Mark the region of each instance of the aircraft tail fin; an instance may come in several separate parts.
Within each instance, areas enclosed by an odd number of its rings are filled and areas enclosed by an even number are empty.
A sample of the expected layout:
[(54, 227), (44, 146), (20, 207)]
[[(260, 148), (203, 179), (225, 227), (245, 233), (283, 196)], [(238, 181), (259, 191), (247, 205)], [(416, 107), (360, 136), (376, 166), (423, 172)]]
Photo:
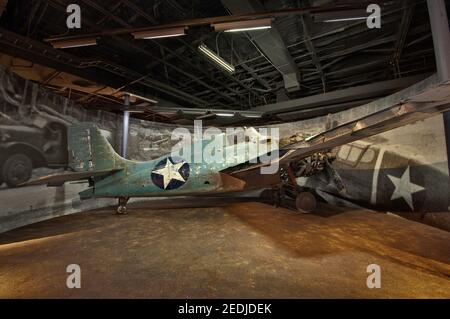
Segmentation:
[(103, 135), (100, 130), (95, 124), (86, 122), (73, 125), (68, 129), (68, 149), (69, 167), (78, 172), (80, 172), (114, 170), (124, 168), (126, 160), (117, 154), (111, 145)]

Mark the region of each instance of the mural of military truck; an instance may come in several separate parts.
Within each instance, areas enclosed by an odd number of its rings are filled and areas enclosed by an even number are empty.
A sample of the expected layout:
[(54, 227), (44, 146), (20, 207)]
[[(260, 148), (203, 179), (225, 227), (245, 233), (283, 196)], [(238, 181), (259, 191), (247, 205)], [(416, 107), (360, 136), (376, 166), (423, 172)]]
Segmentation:
[(56, 168), (67, 166), (67, 145), (66, 137), (67, 127), (64, 123), (51, 121), (42, 116), (37, 116), (32, 119), (31, 123), (37, 123), (25, 125), (3, 115), (0, 118), (0, 184), (5, 183), (10, 187), (15, 187), (27, 181), (31, 178), (33, 169), (41, 167)]

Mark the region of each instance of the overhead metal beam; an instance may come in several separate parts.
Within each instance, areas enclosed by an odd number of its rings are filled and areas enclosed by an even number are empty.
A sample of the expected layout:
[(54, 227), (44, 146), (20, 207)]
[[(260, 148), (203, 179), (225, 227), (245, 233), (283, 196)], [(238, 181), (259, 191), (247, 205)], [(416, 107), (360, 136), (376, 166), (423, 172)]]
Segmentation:
[[(197, 69), (206, 76), (209, 81), (216, 83), (225, 88), (233, 92), (229, 85), (210, 75), (210, 73), (203, 69), (199, 69), (189, 61), (189, 60), (182, 56), (183, 51), (181, 49), (185, 50), (190, 47), (192, 51), (198, 54), (197, 50), (192, 50), (191, 44), (186, 43), (184, 40), (178, 38), (176, 39), (186, 46), (173, 50), (164, 45), (158, 41), (154, 41), (152, 42), (159, 46), (161, 50), (165, 50), (169, 52), (169, 54), (166, 58), (162, 60), (156, 59), (145, 66), (146, 70), (150, 68), (158, 63), (162, 63), (166, 66), (168, 60), (172, 57), (177, 57), (196, 69)], [(122, 0), (124, 4), (136, 12), (136, 14), (144, 18), (148, 21), (154, 24), (158, 24), (158, 22), (155, 18), (148, 14), (146, 12), (130, 1), (126, 0)], [(212, 88), (215, 92), (229, 100), (231, 98), (215, 88)], [(201, 42), (202, 37), (196, 41)], [(235, 79), (231, 77), (225, 73), (225, 75), (233, 79)], [(233, 100), (231, 101), (237, 103), (237, 101)]]
[(325, 75), (323, 69), (322, 65), (319, 58), (318, 57), (317, 52), (313, 43), (311, 39), (311, 36), (309, 30), (311, 27), (312, 22), (311, 21), (311, 17), (308, 15), (301, 15), (300, 17), (302, 24), (304, 37), (305, 45), (310, 54), (311, 58), (312, 61), (318, 72), (322, 82), (323, 90), (324, 94), (327, 91)]
[[(98, 60), (90, 61), (81, 61), (76, 57), (66, 52), (52, 48), (40, 42), (34, 40), (0, 28), (0, 52), (19, 57), (23, 59), (72, 74), (116, 88), (123, 87), (124, 79), (129, 82), (126, 89), (128, 91), (134, 86), (141, 86), (137, 93), (141, 95), (146, 95), (139, 90), (146, 87), (156, 91), (163, 92), (167, 95), (174, 97), (181, 101), (187, 101), (187, 104), (202, 106), (208, 105), (207, 101), (201, 99), (151, 78), (119, 65)], [(163, 98), (158, 97), (158, 102), (165, 102)], [(175, 103), (166, 102), (173, 105)]]
[[(272, 27), (273, 28), (254, 32), (247, 32), (248, 35), (255, 44), (259, 47), (262, 52), (270, 61), (273, 65), (283, 76), (284, 86), (287, 91), (296, 91), (300, 89), (300, 77), (299, 70), (276, 28)], [(247, 14), (259, 12), (263, 12), (265, 8), (261, 4), (259, 1), (245, 0), (222, 0), (222, 3), (235, 15)]]
[[(201, 103), (194, 102), (200, 106), (206, 105), (210, 102), (203, 101), (195, 96), (183, 91), (184, 88), (177, 89), (169, 85), (159, 82), (165, 88), (161, 91), (170, 95), (172, 95), (168, 92), (175, 92), (177, 93), (171, 96), (178, 98), (181, 96), (183, 101), (197, 101)], [(137, 50), (148, 56), (153, 60), (158, 59), (145, 50), (135, 44), (128, 42), (124, 39), (116, 36), (116, 42), (122, 44), (123, 48), (131, 45)], [(116, 22), (120, 24), (127, 23), (114, 15), (108, 11), (103, 9), (96, 4), (93, 3), (86, 0), (88, 3), (93, 5), (95, 9), (99, 10), (107, 17), (112, 19)], [(159, 81), (151, 79), (151, 75), (147, 74), (131, 81), (130, 84), (146, 82), (153, 82), (155, 83)], [(51, 0), (49, 2), (52, 7), (62, 12), (65, 12), (65, 7), (61, 0)], [(98, 23), (93, 22), (85, 19), (84, 23), (93, 29), (99, 29)], [(196, 81), (199, 79), (188, 73), (183, 73), (187, 76)], [(186, 99), (189, 95), (194, 100), (190, 100), (190, 98)], [(225, 104), (218, 103), (224, 106)], [(170, 67), (173, 65), (167, 65)], [(111, 71), (113, 69), (107, 69)], [(140, 93), (142, 96), (143, 92)], [(102, 63), (104, 64), (108, 62)], [(176, 69), (180, 70), (179, 68)]]
[[(200, 38), (191, 43), (189, 43), (180, 38), (176, 38), (179, 42), (183, 44), (184, 46), (177, 49), (173, 50), (164, 46), (158, 41), (153, 41), (154, 43), (168, 51), (169, 51), (169, 55), (167, 56), (167, 60), (173, 57), (177, 57), (181, 59), (186, 63), (196, 68), (190, 61), (181, 56), (186, 49), (190, 49), (194, 54), (199, 55), (199, 51), (193, 48), (196, 44), (200, 43), (209, 35), (202, 35)], [(148, 21), (154, 24), (158, 24), (158, 22), (155, 18), (148, 14), (133, 3), (128, 0), (122, 0), (125, 5), (135, 11), (139, 15), (144, 18)], [(208, 80), (219, 84), (234, 93), (230, 86), (214, 76), (213, 76), (206, 70), (200, 69), (198, 70), (207, 76)], [(223, 75), (230, 79), (234, 82), (239, 84), (249, 91), (255, 94), (259, 93), (247, 86), (241, 81), (230, 75), (225, 72)], [(160, 61), (153, 61), (146, 65), (146, 69), (149, 69), (156, 65)], [(245, 63), (242, 67), (246, 68)]]
[(449, 23), (444, 0), (427, 0), (428, 9), (429, 13), (433, 39), (436, 61), (437, 73), (441, 81), (445, 82), (450, 81), (450, 38)]
[[(201, 80), (197, 77), (170, 63), (151, 54), (145, 49), (135, 43), (126, 43), (130, 46), (149, 56), (152, 59), (156, 60), (161, 63), (173, 69), (187, 77), (192, 79), (207, 88), (214, 91), (217, 94), (228, 100), (228, 101), (233, 103), (237, 103), (237, 101), (216, 88)], [(108, 10), (93, 1), (89, 0), (82, 0), (84, 3), (105, 15), (109, 17), (121, 25), (130, 29), (131, 25), (122, 19), (116, 16)], [(122, 42), (126, 42), (125, 40), (117, 38), (116, 40)], [(94, 25), (93, 23), (89, 22), (90, 25)]]
[(336, 113), (353, 107), (358, 107), (362, 105), (366, 104), (374, 100), (373, 98), (370, 99), (356, 100), (348, 102), (333, 104), (322, 107), (312, 108), (277, 114), (276, 117), (284, 121), (290, 121), (310, 118), (322, 116), (332, 113)]
[(221, 116), (232, 116), (239, 113), (242, 116), (248, 118), (259, 118), (262, 116), (262, 112), (246, 111), (235, 110), (223, 109), (203, 109), (193, 108), (171, 107), (156, 106), (151, 108), (153, 111), (161, 113), (167, 113), (172, 114), (181, 113), (186, 115), (190, 115), (198, 117), (204, 116), (210, 114)]
[[(242, 14), (227, 16), (220, 16), (204, 18), (196, 18), (187, 20), (183, 20), (161, 25), (136, 28), (119, 28), (99, 31), (93, 33), (74, 35), (61, 35), (55, 36), (45, 39), (45, 41), (52, 42), (52, 41), (95, 37), (119, 35), (130, 34), (134, 32), (169, 28), (176, 27), (182, 27), (205, 26), (217, 23), (232, 22), (262, 18), (271, 18), (290, 15), (293, 14), (299, 14), (308, 12), (313, 13), (336, 11), (342, 11), (360, 8), (365, 8), (371, 2), (367, 1), (361, 1), (361, 2), (338, 4), (331, 6), (326, 6), (293, 8), (269, 12), (255, 12), (248, 14)], [(117, 22), (119, 18), (108, 12), (107, 16)], [(58, 0), (50, 0), (53, 1), (60, 1)]]
[(370, 98), (377, 98), (392, 93), (397, 90), (404, 88), (417, 82), (423, 79), (424, 75), (421, 75), (373, 83), (330, 92), (282, 102), (256, 107), (251, 110), (268, 114), (275, 114), (288, 112), (302, 109), (317, 108), (335, 104)]
[(236, 111), (239, 113), (233, 113), (229, 110), (204, 110), (189, 108), (183, 108), (163, 107), (157, 106), (151, 109), (159, 113), (165, 113), (178, 114), (182, 117), (188, 118), (199, 117), (206, 115), (228, 114), (231, 116), (222, 118), (215, 116), (215, 119), (222, 123), (232, 124), (238, 122), (262, 119), (271, 119), (277, 121), (289, 121), (320, 116), (341, 111), (366, 104), (374, 100), (410, 86), (424, 79), (425, 75), (411, 77), (380, 82), (327, 93), (294, 100), (286, 101), (254, 108), (250, 111)]
[[(192, 63), (181, 55), (189, 48), (193, 53), (198, 54), (198, 50), (197, 50), (192, 47), (202, 42), (204, 38), (208, 37), (208, 35), (203, 35), (198, 39), (190, 43), (189, 43), (179, 38), (175, 39), (184, 45), (174, 50), (173, 50), (163, 45), (158, 41), (152, 41), (161, 48), (169, 52), (166, 56), (163, 63), (164, 63), (174, 57), (177, 57), (182, 60), (186, 63), (195, 68), (206, 76), (209, 81), (214, 82), (225, 88), (229, 90), (233, 93), (236, 93), (228, 84), (214, 76), (213, 76), (206, 70), (201, 69), (203, 68), (198, 68)], [(132, 2), (128, 0), (122, 0), (121, 2), (134, 11), (137, 15), (142, 17), (153, 24), (157, 24), (159, 23), (157, 19), (147, 13), (138, 6)], [(225, 76), (235, 82), (244, 86), (247, 90), (252, 91), (250, 87), (245, 86), (242, 82), (236, 79), (232, 76), (226, 73), (223, 73)], [(146, 71), (160, 63), (160, 60), (155, 60), (148, 63), (145, 67)], [(109, 11), (113, 14), (113, 9)]]
[(413, 3), (408, 7), (409, 0), (403, 0), (402, 4), (403, 12), (401, 21), (399, 29), (397, 35), (396, 43), (395, 44), (393, 58), (393, 62), (396, 68), (396, 74), (400, 73), (399, 62), (406, 40), (407, 35), (410, 28), (411, 21), (413, 16), (415, 3)]

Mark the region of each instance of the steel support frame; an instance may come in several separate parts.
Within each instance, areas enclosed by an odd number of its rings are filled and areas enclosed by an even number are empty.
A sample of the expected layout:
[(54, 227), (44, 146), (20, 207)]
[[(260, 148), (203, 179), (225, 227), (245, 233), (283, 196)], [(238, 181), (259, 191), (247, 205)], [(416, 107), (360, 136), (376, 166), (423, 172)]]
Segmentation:
[(450, 81), (450, 38), (449, 23), (444, 0), (427, 0), (429, 14), (436, 60), (437, 74), (441, 82), (446, 82)]
[(121, 156), (126, 159), (127, 153), (128, 140), (129, 130), (129, 125), (130, 111), (128, 110), (130, 103), (130, 96), (128, 93), (124, 94), (124, 105), (123, 124), (122, 141), (122, 145)]

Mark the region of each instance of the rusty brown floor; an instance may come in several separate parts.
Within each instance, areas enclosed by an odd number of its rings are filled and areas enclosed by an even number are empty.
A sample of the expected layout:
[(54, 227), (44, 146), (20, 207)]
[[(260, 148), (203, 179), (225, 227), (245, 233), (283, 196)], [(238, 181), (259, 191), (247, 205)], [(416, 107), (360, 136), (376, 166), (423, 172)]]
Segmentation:
[[(163, 209), (152, 210), (141, 204), (131, 206), (127, 216), (112, 215), (110, 208), (67, 216), (29, 226), (0, 235), (0, 298), (75, 298), (80, 297), (163, 298), (167, 297), (186, 298), (349, 298), (406, 298), (413, 297), (450, 298), (450, 233), (394, 216), (369, 212), (321, 206), (319, 215), (300, 215), (286, 209), (273, 207), (260, 203), (236, 203), (226, 207)], [(73, 263), (81, 265), (81, 289), (66, 289), (66, 266)], [(381, 266), (381, 289), (368, 289), (366, 285), (366, 266), (373, 263)]]

